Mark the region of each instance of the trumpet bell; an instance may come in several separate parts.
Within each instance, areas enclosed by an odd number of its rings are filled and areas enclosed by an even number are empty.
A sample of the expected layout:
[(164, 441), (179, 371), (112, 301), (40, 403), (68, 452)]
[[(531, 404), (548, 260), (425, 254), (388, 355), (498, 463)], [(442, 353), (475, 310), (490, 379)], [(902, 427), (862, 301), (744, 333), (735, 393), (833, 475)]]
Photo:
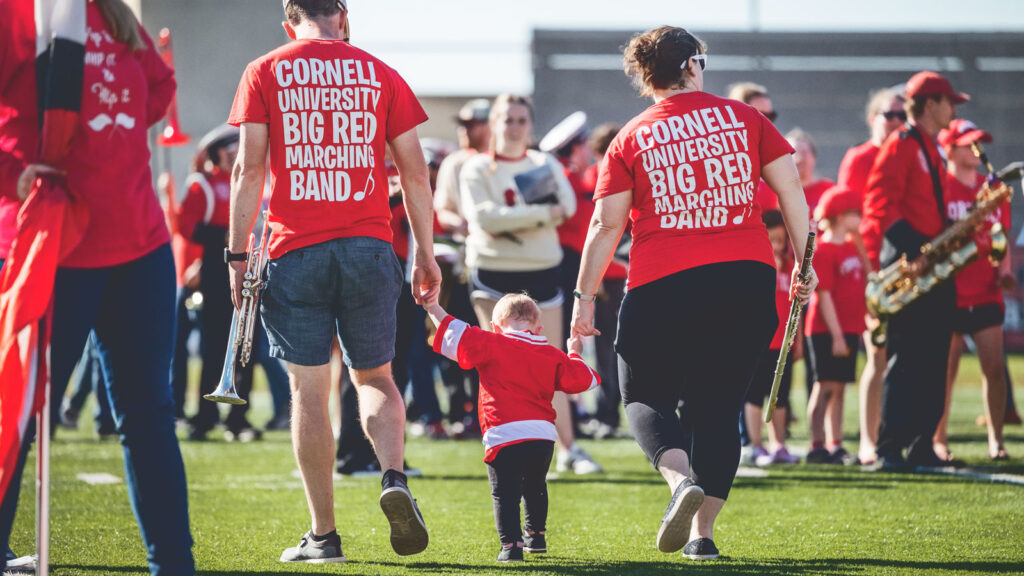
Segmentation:
[(248, 403), (238, 395), (235, 383), (235, 371), (241, 343), (237, 340), (238, 330), (238, 312), (236, 308), (232, 317), (227, 353), (218, 387), (212, 393), (204, 395), (203, 398), (210, 401), (235, 405), (244, 405)]

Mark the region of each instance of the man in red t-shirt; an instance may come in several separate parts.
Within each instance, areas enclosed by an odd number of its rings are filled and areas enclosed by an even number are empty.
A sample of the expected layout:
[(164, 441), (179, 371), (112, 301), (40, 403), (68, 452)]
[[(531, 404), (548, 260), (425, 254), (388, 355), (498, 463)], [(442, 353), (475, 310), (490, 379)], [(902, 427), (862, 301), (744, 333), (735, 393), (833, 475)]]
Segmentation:
[(347, 12), (346, 3), (333, 0), (283, 0), (286, 15), (285, 30), (293, 41), (251, 62), (243, 73), (228, 122), (241, 128), (241, 144), (233, 178), (228, 253), (233, 300), (240, 306), (246, 242), (260, 202), (269, 149), (271, 196), (268, 217), (271, 233), (267, 281), (260, 309), (274, 356), (285, 361), (293, 389), (292, 436), (312, 518), (312, 529), (280, 558), (286, 562), (345, 561), (335, 527), (332, 469), (334, 447), (328, 410), (331, 343), (338, 336), (358, 393), (363, 427), (374, 446), (384, 474), (380, 504), (391, 525), (391, 545), (400, 556), (418, 553), (427, 548), (428, 533), (403, 474), (405, 409), (391, 372), (396, 330), (396, 305), (404, 274), (392, 249), (384, 146), (389, 147), (401, 177), (405, 203), (414, 240), (411, 289), (417, 302), (437, 296), (441, 275), (433, 257), (430, 179), (416, 130), (427, 116), (404, 80), (382, 61), (344, 41)]
[[(868, 255), (874, 264), (886, 265), (906, 254), (911, 261), (918, 255), (920, 247), (948, 226), (943, 179), (944, 165), (935, 140), (936, 136), (955, 117), (955, 106), (970, 99), (967, 95), (955, 92), (947, 79), (935, 72), (925, 71), (914, 75), (906, 84), (908, 123), (884, 142), (869, 176), (864, 201), (864, 218), (861, 229)], [(903, 468), (905, 464), (929, 466), (946, 465), (936, 455), (932, 447), (932, 436), (943, 410), (943, 393), (952, 328), (951, 320), (955, 305), (955, 287), (952, 281), (935, 287), (891, 318), (888, 325), (888, 345), (889, 361), (883, 394), (883, 409), (877, 449), (878, 458), (870, 470)], [(911, 266), (919, 266), (917, 259)]]

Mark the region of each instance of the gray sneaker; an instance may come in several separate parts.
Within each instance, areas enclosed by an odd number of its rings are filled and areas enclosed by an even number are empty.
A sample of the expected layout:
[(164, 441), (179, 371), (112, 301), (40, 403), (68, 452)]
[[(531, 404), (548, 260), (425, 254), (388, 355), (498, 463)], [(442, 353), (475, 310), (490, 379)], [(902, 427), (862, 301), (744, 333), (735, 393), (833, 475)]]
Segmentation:
[(384, 475), (382, 482), (382, 493), (379, 501), (381, 508), (388, 520), (391, 532), (390, 539), (392, 547), (397, 554), (404, 556), (420, 553), (426, 549), (429, 541), (429, 537), (424, 521), (416, 503), (404, 481), (404, 475), (389, 469)]
[(714, 560), (719, 558), (719, 552), (711, 538), (698, 538), (687, 543), (683, 550), (683, 555), (692, 560)]
[(677, 488), (674, 492), (660, 526), (657, 536), (657, 545), (659, 550), (666, 553), (678, 551), (687, 543), (693, 518), (704, 501), (704, 491), (694, 483), (692, 479), (686, 478)]
[(347, 562), (342, 550), (340, 537), (336, 532), (332, 534), (325, 540), (321, 542), (314, 541), (311, 531), (304, 535), (297, 546), (285, 550), (280, 557), (280, 562), (327, 563), (336, 563)]

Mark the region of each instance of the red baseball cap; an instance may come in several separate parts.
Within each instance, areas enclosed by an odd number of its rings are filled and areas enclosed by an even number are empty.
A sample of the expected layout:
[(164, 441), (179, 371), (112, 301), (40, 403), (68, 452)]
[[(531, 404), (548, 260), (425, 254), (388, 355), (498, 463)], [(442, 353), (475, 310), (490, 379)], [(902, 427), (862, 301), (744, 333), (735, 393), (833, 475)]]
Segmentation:
[(906, 84), (906, 94), (908, 98), (915, 98), (927, 96), (942, 95), (949, 97), (954, 104), (960, 104), (970, 100), (970, 96), (964, 93), (955, 92), (950, 82), (943, 76), (935, 72), (929, 71), (923, 71), (914, 75)]
[(855, 191), (845, 186), (835, 185), (825, 191), (819, 200), (814, 212), (815, 219), (819, 220), (826, 219), (833, 219), (846, 212), (854, 212), (861, 213), (863, 201), (861, 195)]
[(948, 128), (940, 131), (937, 138), (940, 145), (947, 149), (957, 146), (968, 146), (973, 142), (982, 142), (987, 143), (992, 141), (991, 134), (978, 128), (973, 122), (965, 119), (954, 119), (950, 124)]

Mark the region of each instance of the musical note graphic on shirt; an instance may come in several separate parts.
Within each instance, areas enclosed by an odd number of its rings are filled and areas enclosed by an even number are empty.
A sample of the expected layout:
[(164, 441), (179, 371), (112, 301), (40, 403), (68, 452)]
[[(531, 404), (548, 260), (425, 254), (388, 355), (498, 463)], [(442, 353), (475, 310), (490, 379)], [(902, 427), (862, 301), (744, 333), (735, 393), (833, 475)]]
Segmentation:
[(739, 215), (738, 215), (733, 218), (733, 224), (738, 225), (742, 223), (745, 219), (748, 214), (752, 212), (752, 206), (748, 205), (744, 207), (743, 212)]
[(373, 178), (372, 170), (368, 176), (364, 189), (356, 192), (352, 198), (356, 201), (360, 201), (372, 194), (375, 189), (375, 181)]

